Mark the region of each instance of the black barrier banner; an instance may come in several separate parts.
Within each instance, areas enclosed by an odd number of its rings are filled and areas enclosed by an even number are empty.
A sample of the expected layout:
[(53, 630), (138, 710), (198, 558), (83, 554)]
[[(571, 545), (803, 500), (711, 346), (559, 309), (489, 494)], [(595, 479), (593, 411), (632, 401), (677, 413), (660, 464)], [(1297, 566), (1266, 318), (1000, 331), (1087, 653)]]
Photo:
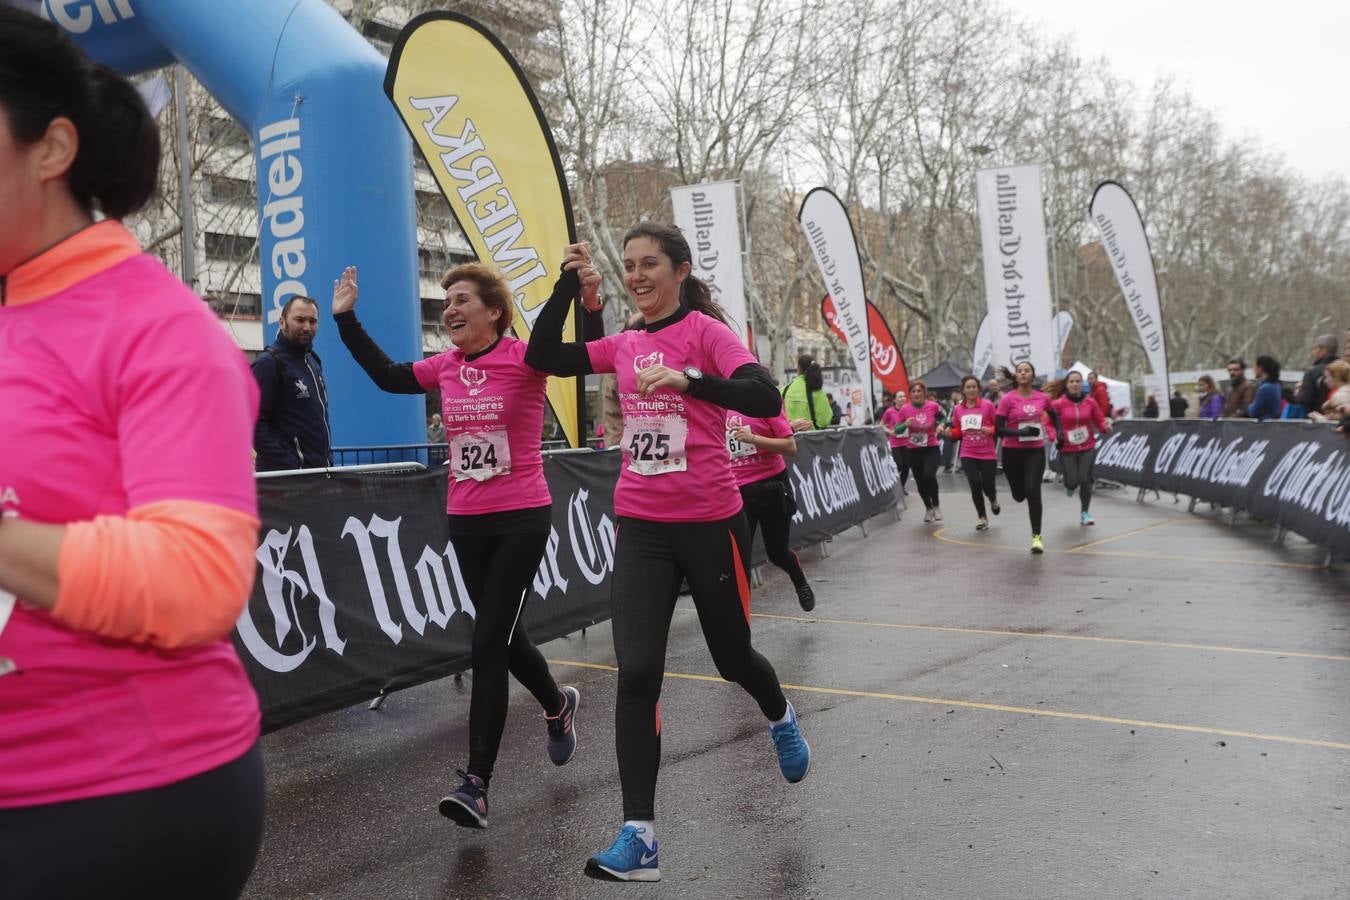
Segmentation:
[[(446, 469), (390, 472), (341, 471), (258, 480), (262, 528), (254, 593), (235, 630), (235, 644), (261, 700), (267, 732), (373, 697), (382, 691), (407, 687), (469, 668), (475, 608), (450, 541), (445, 513)], [(530, 635), (539, 644), (608, 618), (617, 524), (612, 502), (621, 453), (579, 451), (545, 454), (545, 474), (553, 499), (551, 532), (523, 616)], [(825, 539), (894, 506), (898, 476), (881, 432), (868, 427), (798, 435), (798, 453), (789, 464), (800, 512), (793, 523), (792, 545), (799, 547)]]
[[(790, 542), (794, 549), (823, 541), (897, 505), (895, 488), (900, 479), (884, 434), (879, 428), (834, 429), (796, 435), (798, 453), (787, 461), (799, 513), (794, 516)], [(755, 562), (764, 559), (757, 537)]]
[(1095, 471), (1097, 477), (1149, 490), (1187, 495), (1245, 511), (1258, 518), (1283, 526), (1341, 557), (1350, 556), (1350, 443), (1329, 425), (1304, 422), (1213, 421), (1184, 419), (1160, 421), (1120, 420), (1098, 450)]
[[(288, 476), (258, 481), (262, 536), (257, 555), (260, 567), (250, 604), (236, 627), (235, 644), (262, 702), (265, 730), (273, 730), (374, 696), (384, 689), (410, 686), (469, 667), (474, 608), (449, 538), (445, 509), (446, 469), (440, 469), (382, 474), (363, 472)], [(535, 640), (549, 640), (607, 617), (615, 532), (611, 488), (617, 476), (618, 453), (584, 453), (546, 455), (545, 472), (554, 499), (552, 528), (523, 619)]]

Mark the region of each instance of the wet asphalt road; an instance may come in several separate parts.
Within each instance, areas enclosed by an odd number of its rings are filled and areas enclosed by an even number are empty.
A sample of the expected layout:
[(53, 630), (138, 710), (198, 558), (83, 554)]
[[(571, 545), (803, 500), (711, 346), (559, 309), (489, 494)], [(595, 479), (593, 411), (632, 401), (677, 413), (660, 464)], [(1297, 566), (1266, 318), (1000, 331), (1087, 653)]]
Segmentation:
[(582, 876), (584, 860), (612, 840), (621, 815), (613, 742), (614, 659), (608, 628), (603, 626), (543, 646), (560, 680), (581, 688), (578, 756), (564, 769), (549, 764), (538, 709), (517, 685), (492, 788), (490, 830), (469, 832), (438, 816), (435, 806), (466, 759), (467, 680), (447, 679), (394, 695), (379, 713), (357, 706), (266, 737), (270, 809), (262, 857), (246, 896), (256, 898), (610, 897), (813, 898), (1347, 897), (1350, 883), (1350, 572), (1322, 569), (1319, 551), (1296, 538), (1277, 548), (1267, 527), (1160, 499), (1108, 491), (1095, 500), (1096, 528), (1077, 525), (1077, 501), (1046, 485), (1046, 555), (1031, 558), (1025, 509), (1008, 500), (990, 532), (977, 534), (967, 493), (943, 475), (945, 523), (923, 526), (916, 500), (898, 524), (888, 515), (834, 539), (828, 558), (802, 553), (820, 602), (811, 616), (801, 613), (786, 577), (772, 569), (754, 596), (756, 646), (775, 664), (814, 752), (810, 776), (798, 786), (782, 782), (758, 710), (738, 687), (718, 681), (687, 598), (674, 618), (662, 705), (664, 757), (658, 796), (661, 884), (616, 886)]

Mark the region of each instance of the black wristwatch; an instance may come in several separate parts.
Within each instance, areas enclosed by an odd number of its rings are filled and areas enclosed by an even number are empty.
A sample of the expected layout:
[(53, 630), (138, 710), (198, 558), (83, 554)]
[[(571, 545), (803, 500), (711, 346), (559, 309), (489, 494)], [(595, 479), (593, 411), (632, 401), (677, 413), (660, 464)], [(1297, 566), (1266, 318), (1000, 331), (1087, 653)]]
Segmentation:
[(703, 374), (698, 368), (690, 366), (683, 369), (682, 373), (688, 381), (689, 385), (685, 392), (694, 397), (696, 390), (696, 386), (702, 383), (703, 378)]

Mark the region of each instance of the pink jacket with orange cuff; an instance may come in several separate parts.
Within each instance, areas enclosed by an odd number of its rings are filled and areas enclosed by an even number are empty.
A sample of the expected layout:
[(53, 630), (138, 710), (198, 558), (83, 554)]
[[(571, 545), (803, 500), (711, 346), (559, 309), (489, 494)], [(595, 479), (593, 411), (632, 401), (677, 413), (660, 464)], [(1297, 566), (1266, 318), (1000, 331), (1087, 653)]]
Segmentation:
[(203, 302), (139, 247), (119, 222), (105, 220), (74, 235), (0, 278), (0, 440), (0, 513), (66, 527), (59, 557), (59, 594), (50, 613), (19, 600), (0, 629), (0, 659), (11, 660), (14, 671), (0, 676), (0, 808), (28, 806), (152, 788), (182, 780), (237, 759), (257, 741), (258, 703), (228, 637), (253, 585), (258, 521), (250, 458), (258, 391), (243, 358)]

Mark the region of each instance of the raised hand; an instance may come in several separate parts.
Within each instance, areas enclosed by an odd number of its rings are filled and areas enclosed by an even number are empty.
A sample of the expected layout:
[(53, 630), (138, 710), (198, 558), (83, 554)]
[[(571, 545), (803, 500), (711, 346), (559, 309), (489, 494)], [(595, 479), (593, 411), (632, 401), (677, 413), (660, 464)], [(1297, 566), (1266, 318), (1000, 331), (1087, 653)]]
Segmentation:
[(333, 288), (332, 309), (332, 314), (337, 315), (354, 309), (358, 296), (357, 268), (349, 265), (343, 272), (340, 279), (335, 279)]
[(603, 279), (594, 264), (589, 243), (584, 241), (566, 247), (564, 251), (564, 270), (577, 270), (581, 284), (581, 298), (583, 306), (588, 312), (598, 312), (604, 305), (598, 293)]

